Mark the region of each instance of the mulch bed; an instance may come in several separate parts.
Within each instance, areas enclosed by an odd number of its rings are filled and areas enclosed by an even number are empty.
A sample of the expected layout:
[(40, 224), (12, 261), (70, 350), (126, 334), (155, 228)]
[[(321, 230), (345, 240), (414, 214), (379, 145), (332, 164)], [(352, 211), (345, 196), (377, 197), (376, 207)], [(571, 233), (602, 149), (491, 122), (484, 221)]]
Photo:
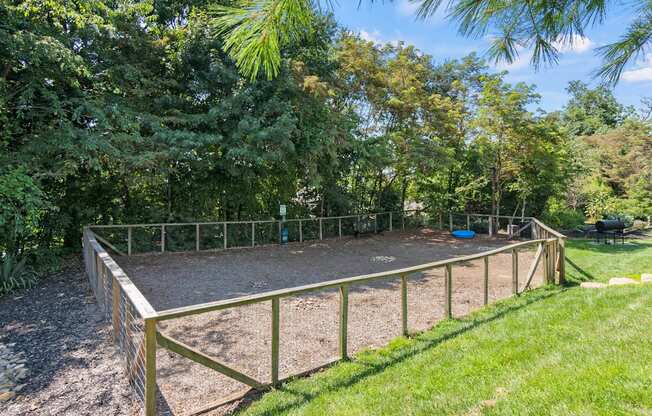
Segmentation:
[(120, 358), (111, 344), (109, 328), (99, 313), (79, 260), (75, 260), (63, 272), (46, 278), (31, 290), (3, 297), (0, 301), (0, 343), (10, 347), (12, 353), (24, 359), (27, 377), (20, 382), (25, 384), (15, 398), (0, 404), (0, 412), (3, 416), (34, 415), (128, 415), (134, 413), (129, 387), (124, 380), (123, 366)]

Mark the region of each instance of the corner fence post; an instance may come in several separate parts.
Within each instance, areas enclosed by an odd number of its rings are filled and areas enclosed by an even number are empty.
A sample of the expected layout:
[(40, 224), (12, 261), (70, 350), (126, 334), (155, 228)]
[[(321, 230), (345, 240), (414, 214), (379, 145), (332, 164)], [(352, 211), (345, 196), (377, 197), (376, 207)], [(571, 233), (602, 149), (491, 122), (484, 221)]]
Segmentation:
[(484, 262), (484, 270), (483, 291), (483, 304), (486, 306), (488, 303), (488, 297), (489, 275), (489, 258), (490, 257), (486, 256), (483, 258)]
[(272, 298), (272, 326), (271, 330), (272, 334), (271, 347), (271, 383), (274, 388), (278, 385), (279, 377), (279, 350), (280, 328), (280, 298)]
[(512, 292), (514, 295), (518, 295), (518, 252), (516, 249), (512, 250)]
[(340, 356), (342, 360), (346, 360), (348, 357), (348, 286), (344, 285), (340, 287), (340, 303), (339, 320), (340, 318), (339, 327), (339, 348)]
[(445, 267), (446, 272), (445, 273), (445, 317), (449, 319), (452, 318), (452, 264), (447, 264)]
[(408, 314), (407, 291), (407, 275), (402, 273), (401, 278), (401, 300), (402, 334), (407, 337), (409, 333), (408, 330)]
[(145, 318), (145, 338), (143, 342), (145, 342), (145, 416), (155, 416), (156, 412), (156, 350), (157, 346), (156, 335), (156, 320), (149, 318)]

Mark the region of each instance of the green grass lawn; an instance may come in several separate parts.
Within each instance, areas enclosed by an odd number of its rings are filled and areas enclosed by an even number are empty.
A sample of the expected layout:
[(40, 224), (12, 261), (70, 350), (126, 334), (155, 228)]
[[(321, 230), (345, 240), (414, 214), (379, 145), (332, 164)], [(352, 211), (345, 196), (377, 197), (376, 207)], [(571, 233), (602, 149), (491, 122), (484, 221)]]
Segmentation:
[[(296, 379), (267, 394), (240, 412), (245, 415), (475, 415), (652, 415), (652, 284), (591, 290), (576, 287), (546, 287), (483, 309), (463, 319), (444, 321), (431, 330), (408, 339), (400, 337), (383, 349), (360, 353), (352, 361), (341, 363), (308, 378)], [(582, 241), (570, 241), (567, 255), (583, 270), (601, 280), (618, 275), (638, 275), (652, 266), (652, 242), (637, 242), (635, 247), (596, 246)]]
[(567, 265), (567, 273), (570, 281), (583, 281), (588, 280), (605, 281), (613, 277), (625, 277), (640, 278), (640, 273), (652, 273), (652, 239), (629, 239), (625, 245), (618, 244), (614, 245), (597, 244), (588, 240), (568, 240), (567, 245), (567, 257), (569, 261)]

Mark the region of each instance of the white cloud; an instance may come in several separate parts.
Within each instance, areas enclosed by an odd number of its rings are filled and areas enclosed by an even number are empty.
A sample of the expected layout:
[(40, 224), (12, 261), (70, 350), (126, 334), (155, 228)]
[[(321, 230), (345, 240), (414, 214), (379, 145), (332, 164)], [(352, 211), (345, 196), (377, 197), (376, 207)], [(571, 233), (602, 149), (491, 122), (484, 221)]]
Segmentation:
[(359, 29), (359, 35), (363, 40), (372, 42), (376, 45), (380, 45), (389, 44), (396, 47), (400, 41), (396, 39), (388, 40), (384, 39), (380, 31), (376, 29), (372, 31), (367, 31), (363, 29)]
[(626, 71), (623, 72), (622, 77), (623, 81), (630, 82), (637, 82), (652, 81), (652, 67), (645, 67), (647, 68), (642, 68)]
[(374, 30), (370, 32), (369, 32), (365, 30), (360, 30), (359, 33), (360, 37), (364, 40), (372, 42), (375, 44), (383, 43), (382, 41), (380, 32), (378, 30)]
[(652, 81), (652, 54), (646, 54), (644, 58), (638, 64), (635, 68), (623, 72), (621, 77), (623, 81), (628, 82), (641, 82)]
[(557, 41), (553, 42), (553, 46), (561, 53), (574, 53), (579, 54), (584, 53), (592, 49), (595, 43), (589, 38), (578, 34), (574, 34), (569, 38), (564, 39), (560, 37)]

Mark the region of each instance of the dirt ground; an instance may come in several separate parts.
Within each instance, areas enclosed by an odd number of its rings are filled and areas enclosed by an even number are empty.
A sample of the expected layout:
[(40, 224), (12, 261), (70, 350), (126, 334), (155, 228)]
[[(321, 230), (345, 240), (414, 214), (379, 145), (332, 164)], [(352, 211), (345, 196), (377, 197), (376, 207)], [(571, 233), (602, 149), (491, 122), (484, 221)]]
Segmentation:
[(25, 385), (15, 399), (0, 404), (0, 414), (4, 416), (37, 416), (72, 415), (76, 416), (117, 415), (129, 415), (134, 413), (129, 387), (125, 381), (122, 361), (110, 342), (109, 325), (101, 316), (91, 293), (87, 278), (83, 272), (80, 260), (74, 259), (64, 272), (48, 277), (32, 290), (4, 297), (0, 301), (0, 343), (10, 348), (13, 353), (25, 359), (26, 378), (22, 381)]
[[(161, 310), (357, 275), (394, 269), (490, 250), (511, 243), (503, 239), (491, 239), (481, 236), (473, 240), (455, 240), (445, 233), (421, 231), (416, 233), (395, 233), (358, 239), (328, 240), (299, 244), (210, 252), (137, 256), (117, 259), (130, 277), (157, 310)], [(163, 322), (159, 327), (162, 331), (263, 382), (271, 378), (271, 302), (267, 302)], [(281, 299), (280, 376), (287, 377), (328, 363), (338, 358), (338, 324), (339, 294), (334, 290), (329, 290)], [(246, 386), (160, 348), (157, 355), (158, 385), (162, 395), (159, 405), (159, 414), (182, 415), (202, 410), (228, 396), (246, 390)], [(383, 345), (401, 333), (399, 278), (350, 287), (348, 345), (349, 353)], [(410, 331), (426, 330), (444, 316), (443, 269), (408, 276), (408, 321)], [(462, 316), (482, 306), (483, 262), (479, 260), (455, 266), (453, 270), (453, 315)], [(501, 254), (490, 258), (489, 302), (512, 295), (511, 254)], [(522, 289), (535, 250), (525, 250), (519, 254), (519, 280)], [(532, 286), (542, 283), (541, 265)], [(229, 408), (221, 407), (208, 414), (222, 414)]]

